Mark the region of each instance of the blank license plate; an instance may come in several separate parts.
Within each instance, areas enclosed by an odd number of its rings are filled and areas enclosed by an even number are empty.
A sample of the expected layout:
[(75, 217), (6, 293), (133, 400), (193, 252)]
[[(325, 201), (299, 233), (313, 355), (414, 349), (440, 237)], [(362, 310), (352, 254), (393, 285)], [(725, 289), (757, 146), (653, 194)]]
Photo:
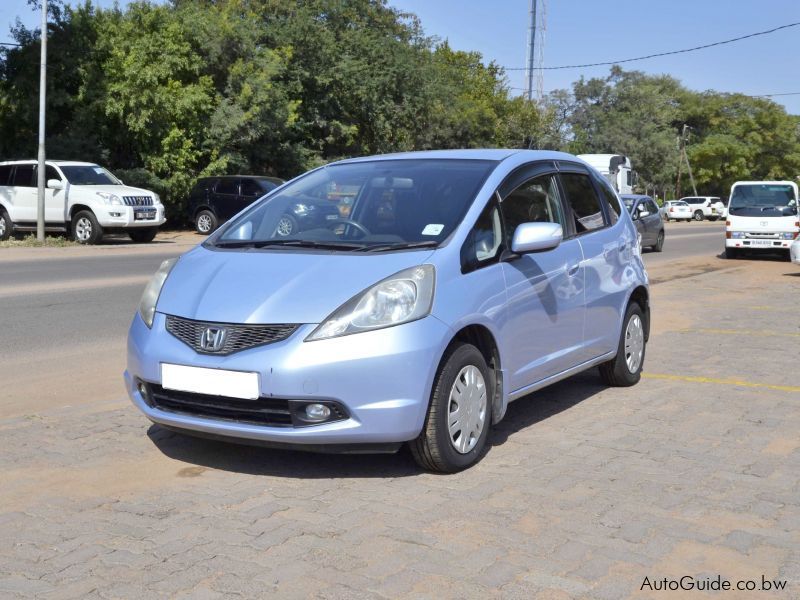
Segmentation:
[(771, 246), (773, 245), (772, 241), (768, 240), (749, 240), (751, 246)]
[(258, 399), (260, 395), (259, 386), (259, 375), (255, 372), (245, 372), (195, 367), (162, 363), (161, 368), (162, 387), (173, 390), (210, 395), (223, 396), (245, 399)]
[(155, 212), (134, 211), (134, 220), (151, 220), (155, 219)]

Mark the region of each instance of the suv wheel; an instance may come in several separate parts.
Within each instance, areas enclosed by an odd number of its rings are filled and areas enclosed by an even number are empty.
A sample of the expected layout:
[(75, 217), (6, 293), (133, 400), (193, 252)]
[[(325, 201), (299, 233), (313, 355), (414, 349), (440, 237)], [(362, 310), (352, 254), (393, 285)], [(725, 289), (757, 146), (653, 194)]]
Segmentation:
[(215, 214), (209, 210), (201, 210), (198, 214), (195, 220), (195, 227), (197, 232), (203, 235), (207, 235), (213, 232), (218, 227), (218, 221)]
[(702, 221), (704, 220), (704, 216), (702, 211), (701, 210), (697, 210), (694, 214), (694, 220), (698, 221)]
[(6, 240), (10, 237), (12, 230), (12, 223), (7, 213), (4, 209), (0, 209), (0, 241)]
[(95, 244), (103, 237), (103, 231), (92, 211), (81, 211), (74, 215), (71, 224), (71, 229), (72, 239), (77, 242), (83, 244)]
[(494, 383), (482, 354), (474, 345), (459, 343), (450, 347), (443, 358), (435, 380), (429, 408), (422, 431), (417, 439), (408, 444), (417, 463), (425, 469), (449, 473), (462, 470), (476, 463), (483, 453), (491, 423), (491, 407), (494, 394)]
[(129, 236), (134, 243), (147, 243), (152, 242), (156, 235), (158, 230), (158, 227), (150, 227), (144, 228), (130, 229), (128, 232)]
[(603, 381), (608, 385), (618, 387), (632, 386), (640, 380), (645, 356), (645, 348), (646, 344), (644, 316), (641, 308), (638, 303), (632, 301), (629, 305), (626, 312), (616, 357), (600, 365), (600, 374)]

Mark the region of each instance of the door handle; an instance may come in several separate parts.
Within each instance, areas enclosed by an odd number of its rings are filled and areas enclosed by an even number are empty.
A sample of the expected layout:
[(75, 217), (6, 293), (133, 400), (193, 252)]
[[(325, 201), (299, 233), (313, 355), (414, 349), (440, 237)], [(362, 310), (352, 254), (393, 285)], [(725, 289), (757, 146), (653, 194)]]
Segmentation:
[(575, 275), (578, 272), (580, 264), (577, 264), (569, 268), (567, 274), (571, 277)]

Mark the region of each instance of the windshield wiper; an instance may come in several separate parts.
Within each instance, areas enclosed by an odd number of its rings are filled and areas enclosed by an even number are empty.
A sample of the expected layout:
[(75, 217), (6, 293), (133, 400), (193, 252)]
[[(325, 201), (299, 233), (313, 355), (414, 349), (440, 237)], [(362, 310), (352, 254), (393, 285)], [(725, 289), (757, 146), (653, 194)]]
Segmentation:
[(390, 250), (436, 247), (439, 245), (439, 242), (432, 240), (425, 240), (427, 241), (413, 242), (397, 242), (368, 245), (363, 249), (366, 252), (378, 252)]
[(273, 240), (236, 240), (220, 241), (215, 243), (215, 247), (226, 248), (245, 248), (250, 247), (259, 249), (273, 247), (295, 247), (334, 250), (360, 250), (364, 248), (365, 244), (351, 243), (347, 242), (302, 240), (295, 239), (285, 240)]

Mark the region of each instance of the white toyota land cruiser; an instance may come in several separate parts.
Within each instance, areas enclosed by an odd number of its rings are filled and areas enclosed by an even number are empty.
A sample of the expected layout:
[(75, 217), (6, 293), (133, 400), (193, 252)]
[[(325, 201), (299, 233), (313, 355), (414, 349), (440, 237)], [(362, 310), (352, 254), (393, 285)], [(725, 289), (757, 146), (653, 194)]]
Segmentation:
[[(90, 163), (66, 161), (46, 161), (45, 226), (47, 231), (69, 232), (75, 241), (85, 244), (96, 244), (106, 232), (127, 232), (134, 242), (151, 242), (155, 236), (159, 226), (165, 222), (165, 209), (156, 193), (143, 189), (126, 186), (103, 167)], [(6, 239), (14, 232), (35, 231), (37, 219), (37, 162), (32, 160), (0, 162), (0, 240)]]

